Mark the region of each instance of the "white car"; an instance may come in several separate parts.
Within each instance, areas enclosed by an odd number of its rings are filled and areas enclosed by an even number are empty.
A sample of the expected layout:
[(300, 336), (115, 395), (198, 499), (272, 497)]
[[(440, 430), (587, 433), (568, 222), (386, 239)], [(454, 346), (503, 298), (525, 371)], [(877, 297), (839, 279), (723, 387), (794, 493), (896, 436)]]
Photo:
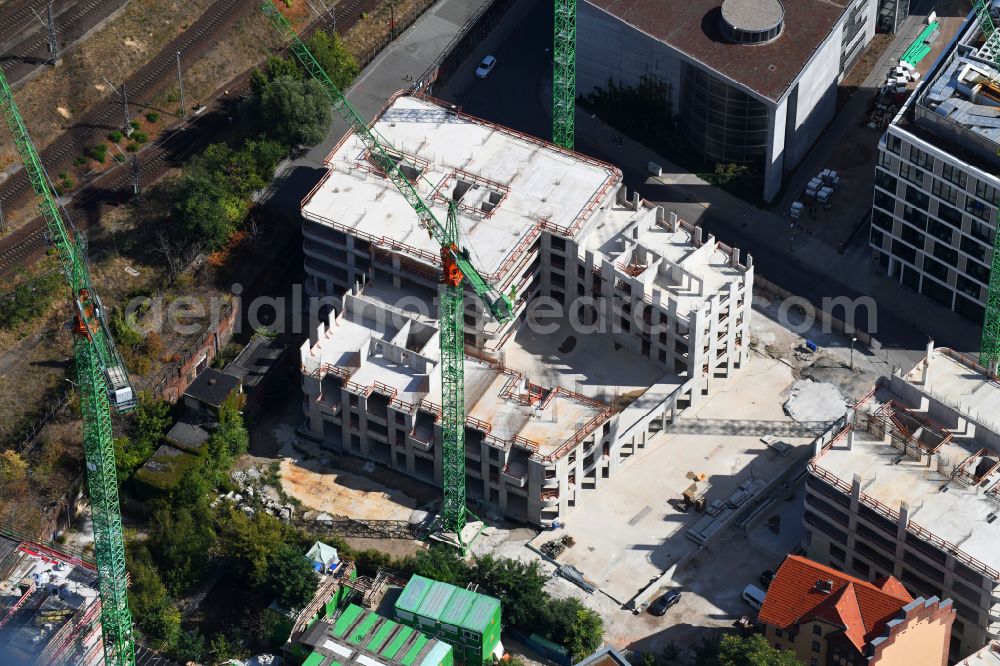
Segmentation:
[(486, 55), (477, 68), (475, 73), (478, 78), (484, 79), (489, 75), (496, 65), (496, 58), (491, 55)]

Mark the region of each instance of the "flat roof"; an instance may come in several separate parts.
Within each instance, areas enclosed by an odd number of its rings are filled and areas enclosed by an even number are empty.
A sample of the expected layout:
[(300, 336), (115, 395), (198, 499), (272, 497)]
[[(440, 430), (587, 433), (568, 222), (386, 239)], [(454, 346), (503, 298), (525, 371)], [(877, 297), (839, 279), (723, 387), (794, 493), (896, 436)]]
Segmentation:
[[(516, 336), (543, 345), (527, 353), (521, 343), (511, 344), (510, 366), (466, 354), (464, 361), (464, 393), (468, 418), (488, 424), (488, 434), (500, 443), (519, 443), (542, 456), (561, 455), (564, 444), (585, 428), (593, 429), (598, 418), (610, 416), (610, 401), (618, 392), (630, 390), (632, 383), (646, 381), (635, 390), (646, 390), (663, 372), (631, 352), (616, 348), (609, 336), (581, 336), (572, 346), (581, 348), (574, 353), (564, 345), (562, 354), (556, 354), (556, 349), (547, 350), (557, 339), (534, 334), (524, 323)], [(353, 391), (378, 391), (415, 408), (430, 412), (440, 412), (441, 392), (437, 324), (415, 318), (408, 325), (404, 313), (396, 320), (376, 314), (386, 304), (348, 293), (340, 316), (331, 315), (330, 324), (312, 347), (307, 340), (301, 350), (302, 368), (324, 378), (334, 373)], [(407, 363), (395, 363), (386, 353), (387, 346), (397, 345), (412, 324), (423, 326), (419, 345), (407, 346)], [(383, 342), (382, 352), (372, 348)]]
[(302, 636), (301, 642), (314, 650), (307, 658), (305, 663), (317, 666), (385, 666), (389, 664), (405, 666), (438, 666), (452, 651), (451, 646), (354, 604), (349, 604), (335, 620), (325, 619), (314, 622)]
[[(447, 216), (447, 200), (459, 196), (459, 226), (476, 267), (490, 282), (499, 283), (510, 265), (504, 260), (523, 249), (518, 242), (540, 232), (542, 219), (556, 226), (572, 227), (577, 218), (591, 214), (593, 201), (605, 197), (610, 185), (621, 181), (621, 173), (614, 167), (469, 116), (455, 113), (429, 99), (400, 96), (391, 101), (372, 128), (423, 170), (413, 185), (441, 223)], [(370, 241), (428, 264), (437, 264), (441, 246), (419, 225), (413, 210), (393, 184), (375, 169), (360, 138), (349, 132), (326, 158), (330, 170), (302, 203), (303, 216), (318, 223), (350, 229), (352, 234), (369, 234)]]
[(813, 55), (828, 37), (851, 3), (847, 0), (796, 0), (784, 3), (784, 27), (778, 38), (765, 44), (747, 45), (733, 43), (723, 38), (720, 27), (722, 0), (585, 0), (590, 4), (677, 50), (763, 97), (773, 101), (781, 99)]
[(903, 454), (891, 445), (861, 429), (855, 429), (853, 447), (833, 446), (813, 461), (815, 466), (835, 476), (850, 486), (855, 475), (861, 477), (861, 493), (897, 512), (904, 501), (909, 507), (908, 519), (943, 540), (955, 545), (958, 549), (995, 570), (1000, 570), (1000, 552), (995, 545), (1000, 542), (1000, 522), (990, 522), (989, 516), (997, 512), (1000, 507), (989, 499), (982, 486), (991, 485), (995, 480), (969, 486), (954, 480), (952, 472), (975, 453), (950, 440), (937, 450), (932, 466)]
[(922, 381), (923, 370), (927, 361), (926, 357), (906, 375), (905, 379), (929, 396), (984, 426), (995, 433), (1000, 433), (1000, 382), (971, 360), (947, 348), (937, 347), (931, 353), (931, 364), (926, 383)]
[[(716, 242), (702, 242), (699, 246), (694, 236), (696, 228), (680, 220), (673, 227), (666, 221), (656, 222), (654, 211), (646, 211), (647, 219), (624, 206), (616, 205), (608, 214), (607, 223), (596, 229), (587, 237), (585, 248), (593, 250), (614, 263), (646, 268), (635, 275), (645, 282), (647, 272), (654, 272), (650, 277), (652, 287), (677, 304), (677, 316), (687, 319), (692, 311), (723, 291), (731, 282), (742, 280), (747, 268), (732, 266), (732, 255)], [(681, 269), (679, 278), (673, 268)]]
[(500, 605), (499, 600), (490, 596), (460, 588), (456, 586), (417, 575), (413, 575), (403, 590), (395, 605), (397, 611), (405, 611), (443, 623), (482, 633), (486, 630), (493, 614)]

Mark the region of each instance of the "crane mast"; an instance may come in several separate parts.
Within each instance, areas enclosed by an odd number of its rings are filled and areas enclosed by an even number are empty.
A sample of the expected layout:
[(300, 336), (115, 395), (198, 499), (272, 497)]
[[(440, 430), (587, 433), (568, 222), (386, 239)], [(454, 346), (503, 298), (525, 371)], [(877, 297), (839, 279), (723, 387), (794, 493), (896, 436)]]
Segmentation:
[(111, 408), (123, 412), (134, 408), (135, 400), (128, 376), (106, 324), (102, 305), (92, 285), (86, 258), (85, 241), (78, 235), (72, 235), (63, 222), (46, 173), (19, 111), (6, 78), (0, 70), (0, 110), (11, 133), (70, 288), (74, 310), (73, 341), (83, 425), (83, 437), (88, 486), (91, 497), (101, 610), (101, 623), (105, 662), (110, 666), (130, 666), (135, 663), (131, 615), (128, 603), (124, 546), (113, 443)]
[(561, 147), (572, 150), (574, 148), (575, 134), (576, 64), (576, 17), (577, 9), (576, 0), (554, 0), (553, 87), (553, 143)]
[(486, 304), (494, 318), (503, 324), (513, 317), (513, 304), (511, 299), (485, 280), (460, 247), (460, 234), (455, 204), (450, 202), (445, 226), (440, 223), (400, 167), (409, 166), (401, 151), (395, 151), (390, 142), (369, 126), (328, 75), (271, 0), (262, 0), (261, 8), (275, 27), (290, 43), (289, 48), (308, 73), (320, 83), (334, 108), (367, 148), (372, 158), (407, 201), (424, 227), (441, 248), (442, 274), (439, 287), (439, 303), (442, 397), (442, 462), (443, 492), (442, 517), (444, 529), (461, 537), (467, 514), (466, 502), (464, 437), (466, 416), (464, 397), (464, 329), (463, 325), (464, 287), (466, 283)]
[[(983, 325), (980, 354), (980, 365), (989, 368), (1000, 359), (1000, 209), (998, 209), (997, 222), (994, 227), (994, 243)], [(1000, 35), (993, 20), (990, 10), (990, 3), (983, 0), (974, 0), (973, 5), (985, 43), (986, 50), (992, 55), (995, 64), (1000, 68)]]

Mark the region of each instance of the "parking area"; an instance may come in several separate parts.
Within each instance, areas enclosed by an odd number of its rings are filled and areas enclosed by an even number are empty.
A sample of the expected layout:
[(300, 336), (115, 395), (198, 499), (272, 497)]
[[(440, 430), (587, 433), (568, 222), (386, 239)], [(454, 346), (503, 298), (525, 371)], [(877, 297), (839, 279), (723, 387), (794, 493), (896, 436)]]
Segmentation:
[[(783, 413), (782, 405), (793, 380), (791, 367), (777, 360), (753, 354), (750, 365), (731, 380), (715, 389), (709, 400), (687, 411), (667, 433), (660, 435), (622, 471), (588, 495), (567, 518), (565, 528), (542, 533), (531, 542), (534, 547), (568, 533), (576, 544), (559, 555), (559, 562), (573, 565), (617, 603), (625, 604), (676, 564), (680, 564), (677, 576), (685, 576), (685, 569), (703, 547), (685, 536), (685, 532), (708, 515), (692, 508), (684, 512), (681, 497), (697, 478), (696, 494), (704, 496), (707, 504), (728, 502), (747, 481), (770, 483), (801, 461), (811, 437)], [(761, 436), (777, 434), (779, 439), (795, 447), (783, 457), (760, 441)], [(719, 534), (714, 543), (724, 542), (728, 538)]]
[[(681, 591), (681, 600), (661, 618), (645, 613), (631, 617), (631, 635), (621, 636), (633, 650), (650, 651), (659, 654), (669, 642), (689, 646), (696, 644), (700, 638), (734, 626), (741, 615), (748, 615), (753, 619), (757, 613), (740, 597), (747, 583), (762, 587), (759, 577), (764, 570), (776, 570), (786, 554), (794, 552), (802, 540), (803, 489), (799, 488), (789, 499), (780, 503), (770, 515), (747, 536), (731, 530), (717, 542), (698, 553), (678, 569), (671, 586)], [(616, 626), (626, 626), (624, 617)]]

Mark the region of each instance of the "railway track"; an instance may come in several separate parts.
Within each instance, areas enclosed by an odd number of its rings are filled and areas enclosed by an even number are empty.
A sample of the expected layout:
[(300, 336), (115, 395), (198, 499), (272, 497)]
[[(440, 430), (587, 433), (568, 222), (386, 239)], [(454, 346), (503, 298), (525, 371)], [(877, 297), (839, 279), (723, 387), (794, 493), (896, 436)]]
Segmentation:
[[(247, 5), (241, 0), (218, 0), (187, 30), (162, 50), (160, 54), (136, 73), (127, 83), (130, 99), (137, 103), (148, 99), (159, 90), (158, 84), (166, 78), (173, 78), (176, 65), (176, 52), (181, 51), (182, 55), (196, 53), (212, 37), (217, 37), (217, 32), (224, 23), (233, 19), (241, 5)], [(116, 93), (111, 93), (81, 118), (81, 120), (41, 153), (42, 161), (50, 171), (56, 170), (80, 154), (98, 136), (121, 125), (121, 107)], [(22, 197), (31, 192), (25, 172), (20, 169), (0, 187), (0, 196), (8, 206), (13, 206)], [(85, 4), (90, 6), (103, 0), (88, 0)]]
[(33, 12), (43, 15), (47, 6), (47, 0), (15, 0), (0, 7), (0, 41), (16, 34), (30, 22), (38, 23)]
[[(144, 150), (138, 156), (142, 181), (153, 179), (182, 158), (188, 155), (208, 137), (216, 139), (221, 119), (207, 113), (200, 122), (196, 121), (172, 131)], [(81, 230), (88, 226), (89, 212), (110, 199), (121, 199), (132, 191), (132, 174), (130, 164), (113, 168), (78, 191), (69, 207), (70, 215)], [(42, 218), (36, 218), (0, 241), (0, 276), (7, 276), (18, 267), (42, 256), (48, 249), (47, 232)], [(137, 73), (129, 82), (130, 98), (137, 79), (149, 87), (165, 75), (171, 75), (175, 64), (174, 55), (179, 49), (173, 45), (186, 36), (188, 45), (205, 39), (233, 7), (240, 4), (240, 0), (221, 0), (208, 11), (219, 8), (218, 20), (208, 21), (199, 28), (198, 22), (160, 53), (169, 54), (168, 63), (152, 62)], [(360, 18), (361, 12), (374, 10), (379, 0), (341, 0), (335, 7), (337, 33), (346, 33)], [(53, 151), (61, 140), (49, 147), (41, 156), (51, 172), (60, 163), (51, 161), (50, 150), (57, 160), (66, 160), (93, 139), (94, 125), (85, 118), (80, 124), (89, 125), (87, 137), (81, 144), (79, 134), (70, 129), (77, 141)], [(99, 122), (110, 123), (121, 113), (116, 99), (108, 98), (108, 109), (93, 113)], [(249, 89), (247, 74), (226, 86), (230, 99), (238, 98)], [(7, 202), (15, 178), (24, 178), (23, 173), (19, 172), (0, 188), (0, 196)], [(32, 194), (23, 181), (13, 196)], [(320, 26), (315, 21), (302, 35), (307, 36)], [(140, 100), (140, 94), (132, 99)]]
[[(127, 163), (113, 168), (81, 190), (68, 207), (69, 214), (78, 229), (86, 229), (91, 210), (110, 199), (123, 199), (131, 195), (133, 184), (132, 166)], [(140, 181), (156, 178), (174, 162), (178, 162), (189, 155), (205, 138), (208, 129), (194, 125), (187, 125), (171, 132), (145, 151), (139, 158)], [(38, 258), (48, 250), (49, 244), (47, 231), (43, 219), (38, 217), (15, 231), (0, 248), (0, 276), (9, 275), (19, 266)]]
[[(48, 3), (44, 0), (32, 0), (23, 7), (30, 21), (26, 21), (21, 13), (8, 19), (9, 29), (3, 26), (4, 17), (0, 15), (0, 41), (21, 31), (25, 34), (22, 40), (11, 46), (3, 55), (4, 61), (0, 65), (12, 86), (29, 74), (48, 58), (48, 34), (44, 25), (33, 15), (32, 10), (44, 17)], [(57, 40), (62, 45), (79, 37), (95, 24), (125, 4), (129, 0), (62, 0), (54, 5)]]

